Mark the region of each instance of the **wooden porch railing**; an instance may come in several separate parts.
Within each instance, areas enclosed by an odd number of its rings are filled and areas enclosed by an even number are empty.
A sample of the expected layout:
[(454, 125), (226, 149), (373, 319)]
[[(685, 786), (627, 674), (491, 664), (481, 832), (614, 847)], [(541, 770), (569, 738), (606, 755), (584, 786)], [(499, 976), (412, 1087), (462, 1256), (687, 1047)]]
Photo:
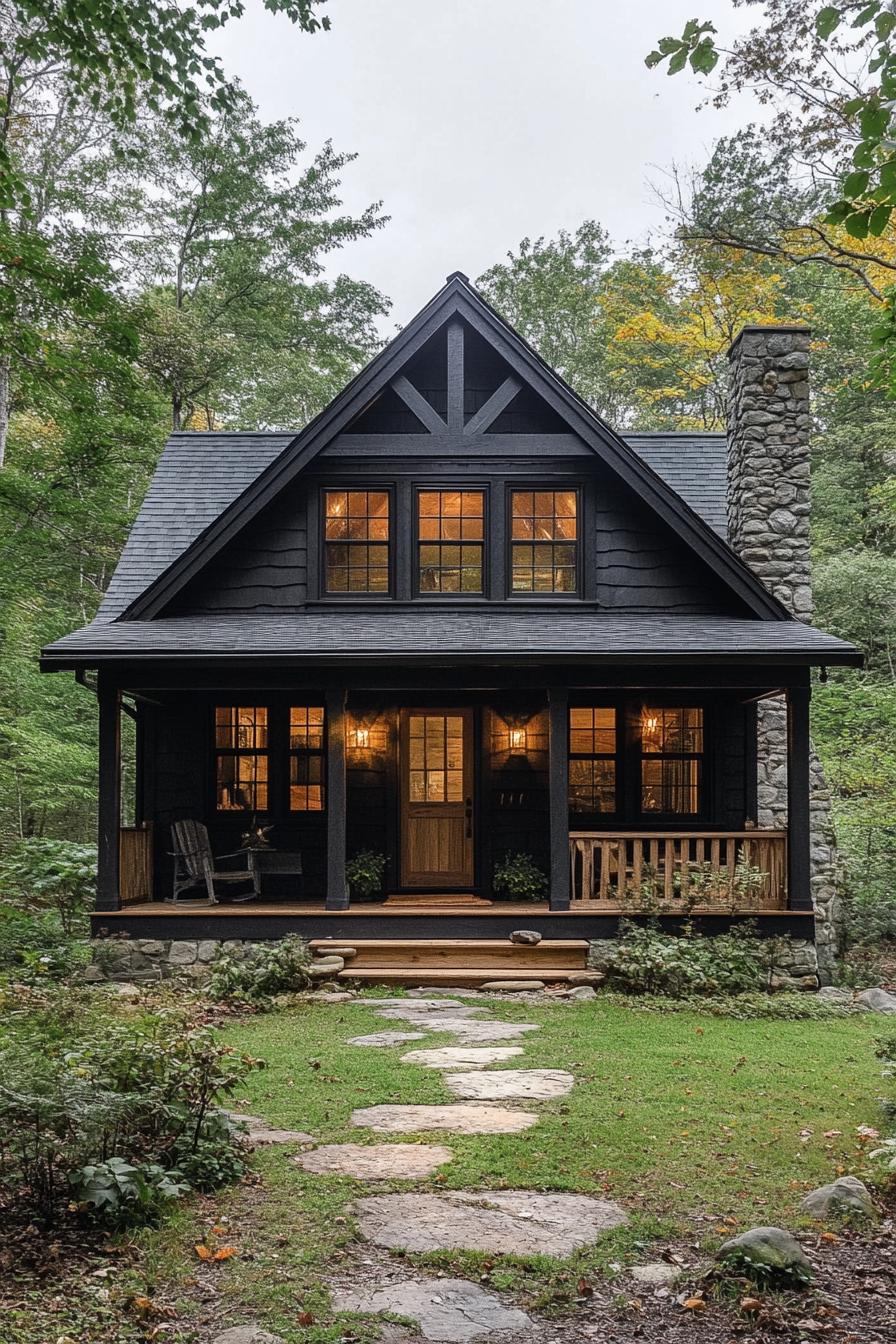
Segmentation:
[(144, 822), (134, 826), (121, 826), (119, 834), (119, 893), (122, 906), (153, 899), (153, 865), (152, 822)]
[(735, 832), (617, 832), (574, 832), (570, 834), (571, 885), (573, 904), (589, 903), (630, 913), (707, 911), (741, 913), (787, 909), (787, 884), (786, 831), (751, 830)]

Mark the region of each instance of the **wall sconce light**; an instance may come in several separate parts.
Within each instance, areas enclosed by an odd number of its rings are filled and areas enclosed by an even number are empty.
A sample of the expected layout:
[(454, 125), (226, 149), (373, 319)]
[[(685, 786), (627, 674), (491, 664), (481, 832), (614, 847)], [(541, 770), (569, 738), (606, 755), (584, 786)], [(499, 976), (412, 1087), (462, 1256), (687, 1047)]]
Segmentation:
[(357, 724), (351, 729), (349, 745), (355, 749), (364, 750), (369, 749), (370, 745), (371, 730), (368, 726)]
[(509, 754), (516, 756), (526, 755), (528, 747), (528, 736), (526, 727), (512, 726), (509, 729)]

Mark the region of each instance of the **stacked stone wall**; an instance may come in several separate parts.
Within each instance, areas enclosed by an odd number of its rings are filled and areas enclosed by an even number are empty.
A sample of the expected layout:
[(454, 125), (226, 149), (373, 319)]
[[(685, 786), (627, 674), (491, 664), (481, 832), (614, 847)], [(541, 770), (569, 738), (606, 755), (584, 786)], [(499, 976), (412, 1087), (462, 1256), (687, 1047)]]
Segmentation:
[[(804, 327), (746, 327), (732, 346), (728, 425), (728, 515), (730, 544), (770, 590), (796, 618), (808, 622), (812, 616), (810, 541), (810, 475), (809, 330)], [(811, 763), (811, 888), (816, 911), (816, 944), (821, 978), (829, 980), (836, 960), (839, 937), (838, 885), (840, 874), (833, 830), (830, 797), (821, 766), (813, 751)], [(758, 826), (782, 829), (787, 821), (787, 756), (786, 707), (782, 698), (760, 702), (757, 710)]]

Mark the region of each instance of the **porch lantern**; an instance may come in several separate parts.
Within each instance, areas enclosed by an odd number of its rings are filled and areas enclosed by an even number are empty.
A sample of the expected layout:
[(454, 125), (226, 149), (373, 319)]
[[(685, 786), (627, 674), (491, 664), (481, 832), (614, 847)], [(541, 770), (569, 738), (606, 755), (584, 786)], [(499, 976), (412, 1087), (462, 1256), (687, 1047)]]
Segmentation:
[(499, 737), (500, 749), (507, 754), (508, 759), (523, 759), (528, 755), (529, 745), (527, 720), (524, 716), (515, 715), (511, 718), (504, 715), (504, 728)]
[(528, 736), (526, 728), (517, 726), (509, 728), (509, 750), (511, 755), (519, 756), (527, 754), (528, 742)]

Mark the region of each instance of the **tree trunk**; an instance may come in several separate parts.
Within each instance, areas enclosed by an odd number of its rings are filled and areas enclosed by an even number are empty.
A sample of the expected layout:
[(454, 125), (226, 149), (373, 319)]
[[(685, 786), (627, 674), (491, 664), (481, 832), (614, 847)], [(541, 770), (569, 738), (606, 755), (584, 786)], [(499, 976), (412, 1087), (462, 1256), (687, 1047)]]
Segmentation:
[(9, 422), (10, 388), (10, 356), (2, 356), (0, 360), (0, 470), (4, 464)]
[(172, 393), (172, 430), (177, 431), (181, 429), (182, 425), (182, 398), (179, 392)]

